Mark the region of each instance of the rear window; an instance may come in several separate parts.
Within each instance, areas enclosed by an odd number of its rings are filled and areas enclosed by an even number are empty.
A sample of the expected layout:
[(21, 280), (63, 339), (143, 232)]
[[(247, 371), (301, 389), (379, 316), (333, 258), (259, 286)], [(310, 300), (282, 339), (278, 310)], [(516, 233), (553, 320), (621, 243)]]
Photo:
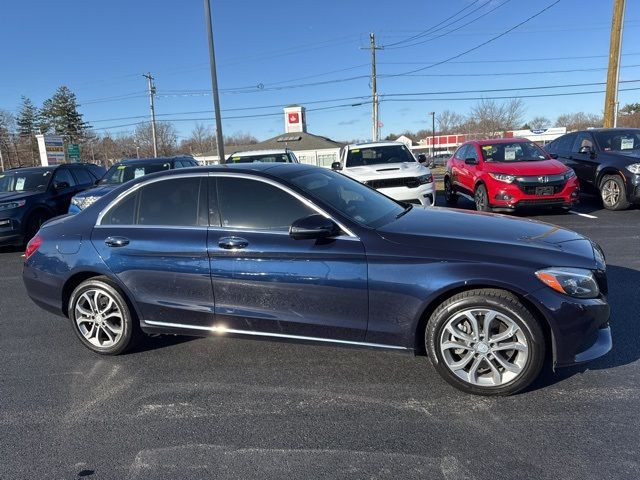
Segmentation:
[(227, 163), (293, 163), (287, 154), (260, 154), (258, 155), (232, 155), (227, 161)]

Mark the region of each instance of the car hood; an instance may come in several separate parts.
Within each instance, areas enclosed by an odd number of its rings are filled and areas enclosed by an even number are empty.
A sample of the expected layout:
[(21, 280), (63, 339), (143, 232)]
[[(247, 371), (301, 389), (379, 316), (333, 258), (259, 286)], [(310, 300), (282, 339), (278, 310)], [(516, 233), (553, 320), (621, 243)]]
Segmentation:
[(38, 194), (43, 193), (36, 191), (23, 191), (21, 192), (0, 192), (0, 203), (24, 199)]
[(458, 260), (481, 262), (493, 262), (537, 266), (535, 267), (558, 266), (597, 269), (592, 243), (589, 239), (575, 232), (553, 225), (537, 221), (487, 213), (483, 213), (433, 207), (429, 209), (415, 208), (397, 220), (377, 229), (378, 234), (386, 240), (409, 249), (424, 250), (443, 261)]
[(76, 198), (82, 198), (92, 196), (101, 197), (112, 191), (121, 185), (98, 185), (100, 186), (93, 187), (87, 190), (81, 192), (75, 195)]
[(551, 159), (545, 160), (526, 162), (515, 162), (511, 163), (499, 162), (484, 162), (484, 168), (487, 172), (507, 174), (518, 176), (551, 175), (560, 174), (566, 172), (567, 168), (564, 164), (557, 160)]
[(343, 169), (342, 173), (361, 182), (377, 179), (399, 178), (406, 177), (414, 177), (429, 174), (431, 170), (417, 162), (403, 162), (405, 163), (385, 164), (371, 165), (367, 166), (349, 167)]

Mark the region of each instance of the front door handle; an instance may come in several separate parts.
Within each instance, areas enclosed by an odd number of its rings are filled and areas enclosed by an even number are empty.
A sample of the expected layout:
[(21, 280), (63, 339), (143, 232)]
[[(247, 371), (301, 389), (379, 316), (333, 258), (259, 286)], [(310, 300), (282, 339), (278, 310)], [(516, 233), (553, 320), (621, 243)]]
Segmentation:
[(124, 237), (110, 236), (105, 239), (105, 244), (110, 247), (122, 247), (128, 245), (130, 241), (128, 239)]
[(230, 250), (241, 249), (245, 248), (250, 244), (246, 239), (239, 237), (221, 237), (218, 244), (221, 248)]

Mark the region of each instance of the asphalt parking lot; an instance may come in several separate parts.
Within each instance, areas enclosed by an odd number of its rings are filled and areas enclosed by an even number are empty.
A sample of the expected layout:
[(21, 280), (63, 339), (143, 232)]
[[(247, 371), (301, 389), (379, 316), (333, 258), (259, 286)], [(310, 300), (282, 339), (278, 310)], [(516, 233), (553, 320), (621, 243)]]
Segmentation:
[[(593, 238), (603, 246), (608, 261), (614, 351), (587, 366), (546, 373), (530, 390), (509, 398), (484, 398), (462, 394), (441, 380), (426, 358), (399, 353), (306, 344), (223, 338), (196, 339), (167, 337), (149, 339), (138, 351), (119, 357), (99, 357), (81, 346), (65, 320), (43, 312), (28, 299), (21, 278), (21, 251), (0, 251), (0, 478), (119, 479), (164, 478), (287, 478), (554, 479), (640, 479), (640, 327), (640, 207), (621, 212), (603, 211), (596, 198), (585, 197), (572, 214), (537, 214), (532, 217), (567, 227)], [(461, 208), (471, 208), (471, 202), (461, 199)]]

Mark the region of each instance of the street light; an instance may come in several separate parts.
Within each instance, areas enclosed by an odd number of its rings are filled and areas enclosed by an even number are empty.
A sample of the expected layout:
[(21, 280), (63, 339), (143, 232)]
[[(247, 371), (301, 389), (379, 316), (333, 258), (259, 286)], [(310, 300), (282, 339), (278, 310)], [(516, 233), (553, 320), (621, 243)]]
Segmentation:
[(431, 157), (435, 159), (435, 112), (428, 112), (430, 113), (428, 114), (432, 116), (432, 132), (431, 151)]

